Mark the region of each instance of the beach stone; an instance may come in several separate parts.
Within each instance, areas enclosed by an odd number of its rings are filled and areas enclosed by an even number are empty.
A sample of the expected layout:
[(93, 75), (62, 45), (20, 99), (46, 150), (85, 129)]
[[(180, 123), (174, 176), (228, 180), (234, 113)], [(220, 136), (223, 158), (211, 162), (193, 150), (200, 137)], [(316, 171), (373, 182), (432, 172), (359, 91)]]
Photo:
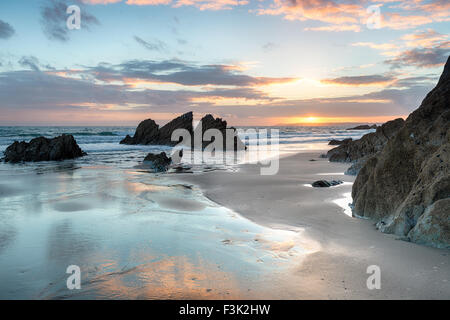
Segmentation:
[(7, 148), (5, 152), (5, 162), (17, 163), (18, 162), (28, 162), (51, 161), (57, 161), (77, 158), (86, 155), (77, 144), (73, 136), (64, 134), (62, 135), (51, 139), (43, 137), (34, 138), (28, 143), (24, 141), (20, 142), (16, 141)]
[(352, 190), (354, 209), (354, 214), (378, 221), (377, 226), (382, 232), (392, 233), (419, 243), (442, 248), (449, 247), (450, 226), (450, 163), (450, 63), (448, 59), (443, 72), (436, 87), (427, 95), (418, 109), (411, 113), (400, 130), (392, 136), (381, 151), (369, 158), (361, 169), (354, 183)]
[(171, 164), (172, 160), (171, 158), (167, 156), (165, 152), (161, 152), (163, 153), (157, 154), (150, 153), (144, 158), (144, 163), (148, 163), (156, 172), (163, 172), (167, 171), (170, 164)]
[(354, 139), (350, 138), (346, 138), (348, 139), (338, 140), (334, 139), (330, 140), (330, 143), (329, 141), (328, 145), (343, 145), (348, 143), (352, 141)]
[(327, 181), (325, 180), (319, 180), (312, 183), (313, 188), (314, 187), (329, 187), (338, 185), (343, 183), (342, 181), (338, 180)]

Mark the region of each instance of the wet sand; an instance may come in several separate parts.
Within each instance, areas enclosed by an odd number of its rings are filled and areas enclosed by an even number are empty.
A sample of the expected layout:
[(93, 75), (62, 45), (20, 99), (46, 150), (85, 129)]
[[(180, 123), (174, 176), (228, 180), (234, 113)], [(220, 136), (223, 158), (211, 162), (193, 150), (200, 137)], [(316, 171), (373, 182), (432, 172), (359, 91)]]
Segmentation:
[[(296, 299), (450, 299), (450, 251), (437, 249), (398, 240), (396, 236), (381, 233), (375, 229), (372, 221), (350, 217), (342, 206), (350, 202), (349, 195), (354, 177), (343, 175), (349, 164), (330, 163), (325, 159), (318, 158), (321, 152), (303, 153), (281, 159), (279, 174), (272, 176), (261, 176), (259, 166), (250, 164), (244, 165), (236, 172), (215, 171), (202, 174), (177, 174), (174, 179), (198, 186), (209, 199), (259, 224), (272, 228), (291, 230), (299, 228), (305, 231), (301, 234), (301, 246), (309, 252), (286, 273), (280, 283), (266, 283), (266, 291), (245, 296), (252, 298), (278, 298), (270, 293), (270, 288), (280, 289), (280, 286), (285, 286), (281, 298)], [(367, 268), (371, 265), (378, 265), (381, 270), (381, 289), (368, 290), (366, 283), (368, 277)], [(329, 188), (312, 188), (308, 184), (321, 179), (339, 179), (347, 182), (342, 185)]]
[[(76, 162), (69, 161), (56, 165), (51, 163), (17, 166), (2, 164), (0, 178), (0, 299), (201, 299), (290, 298), (284, 274), (309, 252), (301, 244), (301, 230), (276, 230), (256, 224), (209, 200), (195, 187), (173, 182), (170, 175), (158, 175), (139, 169), (121, 169), (105, 166), (71, 166)], [(81, 290), (69, 290), (65, 284), (69, 276), (65, 271), (70, 264), (81, 268)]]

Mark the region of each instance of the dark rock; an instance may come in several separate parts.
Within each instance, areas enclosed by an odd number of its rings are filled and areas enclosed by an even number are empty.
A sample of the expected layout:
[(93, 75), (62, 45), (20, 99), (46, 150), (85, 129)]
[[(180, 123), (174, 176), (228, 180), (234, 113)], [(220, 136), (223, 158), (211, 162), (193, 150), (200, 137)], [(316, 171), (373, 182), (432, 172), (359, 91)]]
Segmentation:
[[(192, 149), (194, 146), (193, 113), (189, 112), (171, 121), (161, 128), (152, 120), (148, 119), (140, 123), (133, 137), (127, 136), (119, 143), (135, 145), (138, 144), (150, 145), (164, 145), (173, 146), (177, 145), (180, 141), (172, 141), (172, 135), (175, 130), (180, 129), (186, 129), (191, 135)], [(217, 129), (223, 134), (224, 150), (227, 150), (226, 145), (226, 132), (230, 131), (234, 138), (233, 149), (235, 150), (245, 150), (246, 147), (238, 137), (234, 128), (227, 128), (227, 122), (219, 118), (215, 119), (212, 115), (207, 115), (201, 119), (202, 127), (202, 137), (205, 132), (210, 129)], [(211, 141), (202, 141), (202, 147), (203, 149), (211, 143)]]
[(364, 135), (361, 139), (349, 142), (341, 145), (328, 151), (327, 156), (331, 162), (353, 162), (357, 160), (371, 156), (382, 150), (387, 141), (393, 137), (404, 124), (404, 120), (400, 118), (388, 122), (377, 128), (376, 132), (371, 133)]
[(377, 125), (375, 124), (371, 126), (369, 125), (360, 125), (352, 128), (348, 128), (345, 130), (362, 130), (377, 129)]
[(193, 130), (193, 112), (189, 112), (182, 115), (171, 121), (161, 128), (159, 133), (158, 144), (163, 145), (176, 146), (180, 141), (171, 141), (172, 134), (175, 130), (180, 129), (184, 129), (188, 131), (192, 136)]
[(16, 141), (5, 150), (5, 162), (10, 162), (14, 163), (21, 162), (57, 161), (69, 159), (72, 159), (86, 155), (78, 146), (73, 136), (62, 134), (64, 135), (52, 139), (41, 137), (33, 139), (28, 143), (24, 141), (20, 142)]
[[(236, 133), (236, 129), (232, 127), (230, 128), (227, 127), (227, 122), (219, 118), (215, 118), (210, 114), (205, 116), (200, 120), (202, 131), (202, 137), (204, 137), (204, 133), (208, 130), (213, 129), (217, 129), (222, 133), (223, 141), (223, 151), (230, 150), (238, 151), (239, 150), (246, 150), (246, 146), (244, 144), (239, 138)], [(227, 146), (227, 132), (233, 137), (233, 141), (231, 146)], [(204, 149), (215, 140), (212, 137), (212, 141), (202, 141), (202, 148)], [(198, 126), (195, 131), (200, 130)]]
[(345, 172), (346, 175), (351, 175), (356, 176), (364, 165), (367, 160), (370, 156), (368, 157), (361, 158), (359, 159), (354, 161), (353, 163)]
[(347, 144), (353, 140), (352, 138), (349, 138), (341, 140), (336, 140), (334, 139), (329, 142), (328, 145), (343, 145)]
[(133, 137), (130, 137), (128, 134), (119, 144), (127, 144), (131, 145), (142, 144), (146, 145), (151, 144), (157, 144), (159, 137), (159, 127), (152, 119), (148, 119), (141, 122), (138, 126)]
[(133, 137), (127, 136), (119, 143), (123, 144), (136, 145), (136, 144), (151, 145), (164, 145), (175, 146), (179, 141), (171, 141), (172, 133), (177, 129), (185, 129), (192, 134), (193, 130), (192, 125), (193, 117), (193, 113), (189, 112), (171, 121), (161, 128), (154, 121), (150, 119), (145, 120), (139, 124)]
[(315, 187), (329, 187), (338, 185), (343, 183), (342, 181), (338, 180), (327, 181), (325, 180), (320, 180), (312, 183), (312, 186)]
[(393, 233), (401, 237), (406, 237), (415, 242), (441, 248), (450, 248), (450, 95), (450, 58), (446, 64), (444, 71), (436, 87), (425, 98), (419, 108), (409, 115), (403, 127), (389, 140), (381, 151), (368, 159), (360, 171), (353, 186), (352, 193), (354, 204), (354, 214), (374, 219), (377, 223), (377, 227), (384, 232)]
[(155, 170), (157, 172), (163, 172), (167, 171), (170, 164), (171, 164), (172, 160), (171, 158), (167, 156), (165, 152), (163, 152), (159, 154), (154, 154), (150, 153), (145, 157), (144, 162), (150, 164), (151, 168)]

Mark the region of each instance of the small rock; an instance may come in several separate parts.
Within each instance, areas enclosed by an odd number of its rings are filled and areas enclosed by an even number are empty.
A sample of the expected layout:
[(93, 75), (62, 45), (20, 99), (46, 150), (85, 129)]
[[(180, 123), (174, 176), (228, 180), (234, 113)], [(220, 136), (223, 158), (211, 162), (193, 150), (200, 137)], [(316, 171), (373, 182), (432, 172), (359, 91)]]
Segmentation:
[(159, 154), (154, 154), (150, 153), (145, 157), (144, 162), (145, 163), (149, 163), (153, 169), (157, 172), (163, 172), (167, 171), (170, 164), (171, 164), (172, 160), (171, 158), (167, 156), (165, 152), (163, 152)]
[(338, 185), (343, 183), (342, 181), (338, 180), (327, 181), (325, 180), (320, 180), (312, 183), (312, 186), (315, 187), (329, 187)]

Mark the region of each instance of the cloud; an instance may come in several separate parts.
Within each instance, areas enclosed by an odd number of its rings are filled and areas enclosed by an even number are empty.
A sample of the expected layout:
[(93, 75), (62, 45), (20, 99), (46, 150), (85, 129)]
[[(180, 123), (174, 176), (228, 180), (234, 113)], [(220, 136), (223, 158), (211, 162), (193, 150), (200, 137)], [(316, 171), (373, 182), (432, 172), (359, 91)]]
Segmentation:
[(398, 45), (390, 43), (383, 43), (379, 44), (371, 42), (356, 42), (358, 43), (353, 43), (352, 46), (368, 47), (373, 49), (382, 50), (390, 50), (398, 48)]
[(392, 59), (385, 60), (384, 63), (391, 65), (394, 69), (402, 66), (413, 66), (423, 68), (430, 68), (437, 67), (445, 63), (450, 53), (450, 41), (446, 41), (433, 48), (420, 48), (409, 50), (404, 51), (400, 53)]
[(134, 36), (134, 39), (141, 45), (147, 49), (151, 51), (156, 51), (163, 52), (168, 50), (168, 48), (165, 42), (159, 40), (155, 40), (151, 42), (143, 40), (143, 39), (137, 36)]
[(7, 39), (13, 36), (15, 32), (14, 28), (8, 23), (1, 20), (0, 21), (0, 39)]
[(405, 41), (406, 46), (415, 48), (418, 47), (433, 47), (438, 45), (442, 42), (447, 40), (449, 35), (444, 35), (439, 33), (432, 29), (427, 29), (427, 30), (415, 32), (416, 33), (406, 34), (400, 38)]
[(23, 56), (18, 62), (21, 66), (28, 68), (34, 71), (40, 71), (39, 64), (39, 62), (37, 58), (33, 56), (29, 56), (27, 57)]
[(450, 21), (450, 6), (448, 1), (444, 0), (440, 0), (424, 1), (420, 0), (410, 1), (382, 1), (368, 0), (364, 1), (344, 0), (272, 0), (270, 5), (266, 6), (266, 2), (260, 2), (260, 7), (254, 11), (260, 15), (278, 15), (283, 17), (288, 20), (309, 21), (321, 22), (327, 24), (322, 26), (314, 26), (305, 28), (305, 30), (312, 31), (327, 31), (331, 32), (346, 31), (360, 32), (366, 25), (369, 19), (376, 18), (373, 12), (367, 12), (369, 6), (374, 5), (380, 7), (380, 17), (381, 27), (400, 30), (413, 28), (435, 22)]
[(66, 21), (69, 16), (66, 12), (67, 8), (75, 2), (78, 6), (82, 7), (81, 25), (81, 29), (85, 29), (89, 30), (90, 26), (99, 24), (99, 21), (84, 8), (82, 0), (75, 0), (71, 1), (65, 0), (48, 0), (41, 9), (41, 21), (44, 33), (51, 40), (55, 40), (65, 42), (69, 40), (69, 32), (72, 31), (67, 28)]
[(325, 79), (321, 80), (321, 83), (328, 84), (336, 85), (355, 86), (366, 86), (381, 85), (385, 85), (391, 83), (395, 81), (395, 77), (387, 75), (364, 75), (362, 76), (348, 76), (340, 77), (332, 79)]
[(263, 51), (268, 52), (269, 52), (276, 48), (278, 46), (274, 43), (272, 42), (269, 42), (265, 43), (262, 47)]
[(224, 86), (234, 86), (238, 87), (267, 85), (277, 83), (285, 83), (298, 80), (294, 78), (255, 77), (244, 74), (240, 71), (240, 67), (231, 65), (203, 65), (189, 64), (185, 62), (176, 60), (166, 61), (136, 60), (132, 60), (121, 64), (112, 66), (108, 65), (100, 65), (96, 67), (90, 68), (91, 74), (101, 81), (127, 81), (127, 79), (140, 80), (145, 80), (151, 82), (180, 84), (184, 86), (203, 86), (207, 85)]
[[(4, 123), (32, 122), (75, 123), (123, 123), (134, 124), (147, 117), (149, 113), (156, 119), (171, 119), (173, 115), (193, 110), (199, 113), (209, 113), (213, 107), (214, 114), (233, 119), (240, 119), (240, 124), (247, 124), (258, 114), (260, 124), (270, 118), (298, 116), (312, 114), (329, 117), (378, 116), (390, 116), (405, 115), (415, 109), (437, 79), (433, 76), (422, 76), (399, 79), (383, 90), (361, 95), (355, 95), (332, 98), (323, 98), (296, 100), (270, 96), (260, 88), (261, 78), (243, 74), (235, 66), (221, 65), (197, 65), (181, 61), (128, 61), (118, 65), (102, 64), (77, 70), (38, 71), (40, 64), (35, 57), (27, 57), (22, 62), (27, 70), (0, 73), (0, 120)], [(145, 77), (152, 78), (159, 75), (169, 75), (177, 78), (177, 73), (185, 70), (193, 72), (195, 80), (177, 82), (189, 84), (183, 87), (160, 90), (161, 86), (137, 88), (132, 86), (130, 80), (138, 81)], [(337, 82), (355, 84), (388, 80), (388, 75), (380, 76), (372, 75), (333, 79)], [(273, 83), (274, 78), (262, 78)], [(198, 83), (207, 84), (193, 87)], [(221, 86), (225, 83), (234, 85)]]
[[(250, 1), (242, 0), (126, 0), (126, 4), (131, 5), (135, 5), (142, 6), (149, 5), (153, 6), (158, 5), (172, 5), (172, 7), (192, 6), (196, 7), (201, 10), (228, 10), (234, 7), (238, 6), (247, 5)], [(117, 1), (112, 0), (116, 3)]]

